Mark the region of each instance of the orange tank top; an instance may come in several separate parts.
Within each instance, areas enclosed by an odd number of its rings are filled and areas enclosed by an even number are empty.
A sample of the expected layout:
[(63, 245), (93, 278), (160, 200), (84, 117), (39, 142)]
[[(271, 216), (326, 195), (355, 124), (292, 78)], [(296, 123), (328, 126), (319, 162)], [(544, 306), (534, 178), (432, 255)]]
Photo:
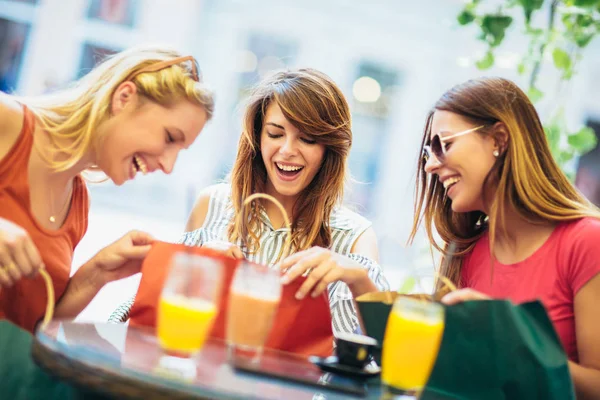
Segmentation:
[[(78, 176), (74, 182), (72, 198), (69, 212), (62, 227), (57, 230), (49, 230), (40, 226), (30, 210), (30, 194), (28, 176), (28, 165), (33, 145), (33, 135), (35, 128), (35, 115), (24, 105), (24, 122), (20, 135), (10, 151), (0, 162), (0, 217), (12, 221), (26, 230), (36, 246), (53, 281), (56, 299), (60, 299), (65, 290), (69, 280), (74, 250), (87, 229), (89, 205), (87, 188), (82, 178)], [(12, 287), (0, 289), (0, 319), (7, 319), (32, 333), (35, 328), (36, 323), (43, 317), (47, 300), (46, 288), (42, 278), (38, 276), (33, 279), (23, 278)]]

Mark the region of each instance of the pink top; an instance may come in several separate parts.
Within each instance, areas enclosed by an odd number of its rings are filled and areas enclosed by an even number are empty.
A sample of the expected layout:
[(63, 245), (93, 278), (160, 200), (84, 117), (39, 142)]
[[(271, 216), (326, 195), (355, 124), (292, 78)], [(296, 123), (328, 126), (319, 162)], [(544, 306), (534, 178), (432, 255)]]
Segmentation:
[(545, 243), (533, 254), (524, 261), (510, 265), (505, 265), (495, 261), (493, 280), (491, 280), (491, 261), (488, 235), (486, 234), (478, 241), (471, 253), (466, 256), (462, 271), (462, 286), (471, 288), (495, 298), (506, 298), (518, 303), (539, 299), (545, 306), (570, 360), (578, 362), (578, 357), (574, 313), (574, 298), (578, 291), (592, 278), (600, 272), (600, 220), (584, 218), (573, 222), (559, 224)]

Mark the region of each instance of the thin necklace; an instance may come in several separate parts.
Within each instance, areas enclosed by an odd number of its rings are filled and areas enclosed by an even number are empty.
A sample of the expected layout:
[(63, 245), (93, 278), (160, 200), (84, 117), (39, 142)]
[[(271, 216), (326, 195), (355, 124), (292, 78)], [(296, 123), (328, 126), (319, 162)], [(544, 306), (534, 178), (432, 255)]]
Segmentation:
[[(50, 200), (52, 212), (48, 219), (53, 225), (57, 220), (56, 216), (61, 215), (64, 211), (66, 207), (72, 203), (72, 197), (74, 189), (74, 183), (75, 182), (71, 181), (71, 187), (68, 194), (67, 199), (59, 211), (58, 214), (54, 212), (53, 197), (53, 192), (50, 188), (49, 193), (50, 191)], [(38, 143), (34, 140), (34, 146), (42, 158), (45, 159), (46, 156), (43, 154), (42, 150), (38, 148)], [(50, 134), (49, 136), (50, 140), (55, 147), (57, 146), (54, 138)]]
[[(52, 208), (52, 215), (49, 216), (49, 220), (52, 224), (56, 222), (56, 215), (61, 215), (64, 211), (66, 207), (72, 203), (72, 196), (74, 188), (74, 184), (75, 183), (71, 182), (71, 187), (69, 191), (69, 196), (68, 194), (67, 199), (59, 211), (58, 214), (54, 213), (54, 208), (53, 210)], [(52, 207), (53, 208), (53, 190), (50, 190), (50, 199)]]

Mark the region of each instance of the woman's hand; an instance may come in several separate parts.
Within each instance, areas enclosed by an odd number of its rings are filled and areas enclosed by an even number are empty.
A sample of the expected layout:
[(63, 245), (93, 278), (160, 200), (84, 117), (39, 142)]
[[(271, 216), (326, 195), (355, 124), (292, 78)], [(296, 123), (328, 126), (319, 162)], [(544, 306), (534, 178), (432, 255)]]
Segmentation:
[(460, 303), (467, 301), (476, 300), (490, 300), (490, 297), (482, 293), (469, 288), (461, 289), (449, 293), (442, 298), (441, 302), (447, 305), (452, 305)]
[(8, 220), (0, 218), (0, 288), (8, 288), (12, 286), (23, 277), (31, 278), (36, 274), (39, 269), (43, 267), (43, 262), (39, 253), (28, 233), (21, 227)]
[(103, 284), (125, 278), (140, 272), (142, 263), (147, 254), (151, 250), (151, 245), (154, 240), (152, 236), (146, 233), (138, 231), (131, 231), (113, 243), (103, 249), (94, 256), (92, 260), (93, 264), (101, 273)]
[(329, 284), (338, 281), (342, 281), (348, 285), (354, 295), (359, 295), (352, 289), (356, 286), (369, 287), (370, 290), (374, 285), (370, 280), (367, 272), (362, 265), (344, 256), (327, 249), (319, 247), (313, 247), (307, 250), (301, 251), (290, 256), (283, 260), (280, 264), (280, 269), (285, 273), (282, 279), (282, 283), (286, 284), (291, 282), (307, 273), (307, 278), (296, 294), (296, 298), (300, 300), (312, 291), (311, 296), (316, 297), (322, 294), (327, 288)]
[(238, 246), (231, 243), (224, 241), (214, 240), (205, 243), (201, 247), (209, 248), (218, 252), (226, 256), (237, 259), (245, 259), (244, 255)]
[(106, 283), (125, 278), (140, 272), (142, 263), (151, 248), (151, 244), (154, 240), (152, 236), (146, 233), (138, 231), (131, 231), (116, 241), (101, 250), (91, 259), (79, 268), (71, 278), (62, 296), (56, 305), (54, 316), (58, 318), (75, 318), (92, 300)]

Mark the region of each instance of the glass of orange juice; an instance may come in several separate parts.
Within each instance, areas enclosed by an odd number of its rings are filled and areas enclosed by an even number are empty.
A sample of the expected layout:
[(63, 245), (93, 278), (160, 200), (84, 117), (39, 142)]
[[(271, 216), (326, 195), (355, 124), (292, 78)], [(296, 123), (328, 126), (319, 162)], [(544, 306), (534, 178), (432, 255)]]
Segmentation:
[(212, 327), (217, 311), (218, 296), (221, 288), (222, 272), (222, 266), (220, 262), (208, 257), (181, 252), (174, 255), (169, 273), (159, 300), (157, 323), (157, 337), (162, 348), (169, 354), (180, 356), (191, 356), (197, 353), (202, 347)]
[(382, 352), (382, 367), (381, 378), (386, 394), (419, 394), (425, 386), (436, 361), (444, 329), (444, 307), (437, 303), (420, 300), (400, 295), (395, 302), (389, 316), (385, 333)]
[(226, 337), (232, 355), (239, 353), (243, 355), (250, 356), (257, 360), (260, 355), (270, 333), (275, 315), (279, 305), (282, 291), (279, 270), (247, 262), (243, 262), (238, 266), (231, 285), (227, 318)]

